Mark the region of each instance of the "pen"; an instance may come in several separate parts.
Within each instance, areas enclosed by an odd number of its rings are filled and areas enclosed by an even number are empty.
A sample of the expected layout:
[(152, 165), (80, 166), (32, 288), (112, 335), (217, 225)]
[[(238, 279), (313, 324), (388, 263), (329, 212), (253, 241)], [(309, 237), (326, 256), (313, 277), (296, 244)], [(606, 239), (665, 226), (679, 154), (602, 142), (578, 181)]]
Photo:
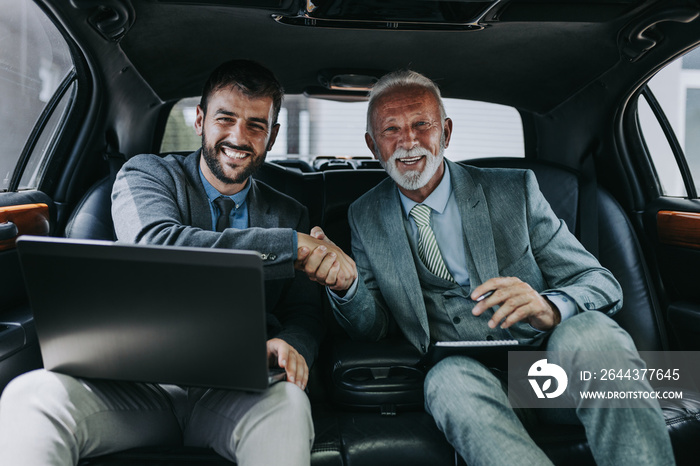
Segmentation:
[(474, 301), (478, 302), (482, 301), (487, 298), (491, 296), (495, 291), (496, 290), (491, 290), (476, 298), (476, 300)]

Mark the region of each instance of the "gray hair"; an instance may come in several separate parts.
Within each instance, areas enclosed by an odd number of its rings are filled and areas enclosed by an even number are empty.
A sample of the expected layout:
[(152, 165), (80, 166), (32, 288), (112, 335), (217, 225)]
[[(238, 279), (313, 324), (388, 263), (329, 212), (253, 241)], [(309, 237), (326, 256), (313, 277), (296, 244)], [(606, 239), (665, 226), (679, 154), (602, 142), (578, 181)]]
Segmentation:
[(446, 118), (446, 114), (440, 91), (437, 85), (431, 80), (425, 76), (417, 72), (409, 70), (397, 70), (383, 76), (373, 87), (369, 95), (369, 104), (367, 112), (367, 116), (366, 131), (374, 141), (374, 135), (372, 131), (372, 119), (376, 100), (382, 95), (387, 92), (398, 88), (407, 87), (421, 87), (432, 93), (435, 97), (438, 103), (443, 124)]

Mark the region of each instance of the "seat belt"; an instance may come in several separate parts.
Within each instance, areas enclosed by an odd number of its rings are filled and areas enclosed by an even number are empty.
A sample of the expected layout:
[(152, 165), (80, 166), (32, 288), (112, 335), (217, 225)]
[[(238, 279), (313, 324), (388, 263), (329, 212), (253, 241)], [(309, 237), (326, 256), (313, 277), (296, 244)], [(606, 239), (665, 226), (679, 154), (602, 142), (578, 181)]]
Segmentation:
[(119, 143), (116, 134), (112, 131), (108, 131), (105, 136), (106, 144), (103, 156), (109, 165), (110, 179), (114, 182), (117, 174), (126, 160), (125, 155), (119, 151)]
[(597, 258), (599, 257), (598, 205), (597, 192), (597, 184), (595, 168), (594, 150), (593, 148), (585, 154), (582, 160), (579, 192), (579, 238), (584, 247)]

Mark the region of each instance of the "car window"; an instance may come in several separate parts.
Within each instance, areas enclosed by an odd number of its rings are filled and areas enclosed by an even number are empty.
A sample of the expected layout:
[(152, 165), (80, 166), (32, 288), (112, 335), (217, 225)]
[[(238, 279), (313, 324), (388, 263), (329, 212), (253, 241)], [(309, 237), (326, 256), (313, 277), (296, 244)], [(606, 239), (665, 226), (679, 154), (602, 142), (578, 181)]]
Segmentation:
[(681, 173), (672, 148), (656, 115), (652, 109), (646, 96), (642, 96), (639, 100), (638, 105), (638, 113), (639, 123), (643, 133), (648, 152), (651, 156), (656, 174), (663, 194), (669, 196), (686, 197), (687, 193)]
[(673, 196), (691, 196), (700, 191), (700, 49), (696, 49), (666, 66), (649, 81), (647, 90), (638, 100), (638, 116), (642, 133), (664, 195)]
[[(367, 107), (367, 102), (339, 102), (309, 98), (298, 95), (290, 95), (286, 97), (278, 119), (281, 126), (277, 141), (269, 154), (269, 159), (289, 157), (312, 159), (319, 156), (352, 157), (371, 156), (364, 139)], [(522, 123), (519, 113), (512, 107), (488, 103), (454, 99), (444, 99), (446, 112), (453, 121), (454, 129), (449, 147), (444, 155), (453, 160), (461, 160), (488, 157), (524, 157), (524, 147)], [(160, 152), (186, 151), (195, 150), (202, 144), (194, 132), (193, 127), (199, 97), (180, 100), (172, 109), (166, 127)]]
[(41, 9), (29, 0), (0, 0), (0, 103), (0, 191), (23, 188), (36, 188), (41, 178), (51, 143), (69, 108), (75, 91), (74, 67), (69, 48), (62, 35)]

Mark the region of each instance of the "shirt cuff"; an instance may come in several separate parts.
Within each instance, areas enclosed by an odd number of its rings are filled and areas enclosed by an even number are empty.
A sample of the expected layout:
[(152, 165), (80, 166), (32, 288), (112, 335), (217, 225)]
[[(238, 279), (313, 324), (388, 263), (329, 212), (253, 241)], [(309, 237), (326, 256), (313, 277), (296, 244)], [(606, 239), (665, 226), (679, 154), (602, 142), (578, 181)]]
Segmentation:
[(567, 319), (571, 317), (577, 313), (577, 307), (573, 299), (564, 293), (560, 292), (550, 292), (546, 293), (541, 294), (547, 297), (557, 308), (559, 310), (562, 322)]
[[(540, 295), (545, 296), (557, 307), (560, 313), (561, 321), (562, 322), (577, 313), (577, 307), (572, 299), (564, 293), (560, 292), (547, 292)], [(545, 331), (538, 329), (531, 325), (530, 326), (532, 329), (540, 333), (545, 333)]]
[(353, 282), (350, 288), (346, 292), (345, 296), (341, 297), (328, 287), (326, 287), (327, 292), (329, 297), (338, 303), (343, 304), (349, 302), (355, 296), (358, 287), (358, 283), (359, 275)]
[(296, 260), (298, 256), (298, 234), (296, 230), (292, 230), (293, 232), (293, 254), (294, 260)]

